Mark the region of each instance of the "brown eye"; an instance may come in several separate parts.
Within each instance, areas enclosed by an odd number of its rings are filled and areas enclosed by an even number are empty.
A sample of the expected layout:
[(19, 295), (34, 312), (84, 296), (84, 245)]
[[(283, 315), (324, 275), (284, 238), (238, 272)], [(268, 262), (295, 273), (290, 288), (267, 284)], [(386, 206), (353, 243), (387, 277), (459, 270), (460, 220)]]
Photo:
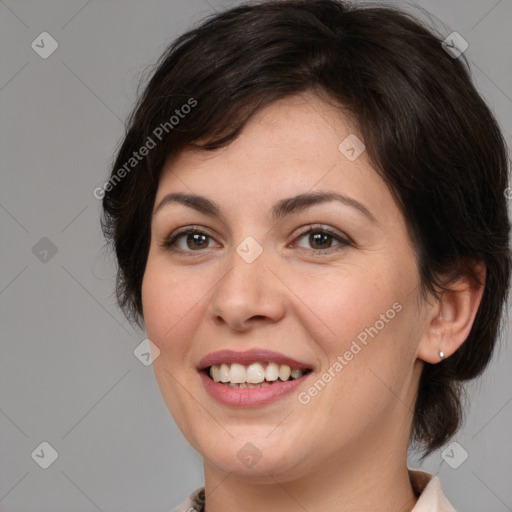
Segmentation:
[(338, 233), (333, 231), (327, 227), (313, 226), (297, 237), (295, 244), (302, 249), (308, 249), (312, 251), (318, 251), (331, 252), (330, 249), (335, 250), (340, 250), (348, 246), (352, 245), (350, 241)]
[(208, 247), (208, 236), (204, 234), (193, 233), (195, 234), (188, 234), (186, 238), (186, 243), (188, 248), (192, 250), (198, 249), (202, 249)]
[(164, 249), (175, 252), (188, 253), (195, 252), (199, 252), (204, 249), (208, 249), (213, 247), (218, 246), (210, 235), (196, 228), (189, 228), (173, 233), (163, 241), (161, 245)]
[(309, 243), (313, 249), (325, 249), (330, 247), (334, 238), (330, 235), (325, 233), (319, 232), (309, 234)]

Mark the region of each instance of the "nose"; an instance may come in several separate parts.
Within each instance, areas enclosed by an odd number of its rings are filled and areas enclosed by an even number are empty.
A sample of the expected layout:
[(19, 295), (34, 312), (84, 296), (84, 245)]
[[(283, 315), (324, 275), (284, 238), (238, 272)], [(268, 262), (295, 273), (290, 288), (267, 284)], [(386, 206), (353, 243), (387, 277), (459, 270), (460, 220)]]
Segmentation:
[(227, 271), (214, 288), (208, 305), (207, 314), (216, 325), (225, 326), (240, 332), (249, 330), (257, 325), (271, 324), (277, 322), (285, 316), (286, 308), (286, 295), (283, 289), (283, 285), (275, 275), (275, 270), (271, 271), (267, 265), (269, 261), (264, 251), (256, 260), (250, 263), (244, 260), (234, 249), (227, 266)]

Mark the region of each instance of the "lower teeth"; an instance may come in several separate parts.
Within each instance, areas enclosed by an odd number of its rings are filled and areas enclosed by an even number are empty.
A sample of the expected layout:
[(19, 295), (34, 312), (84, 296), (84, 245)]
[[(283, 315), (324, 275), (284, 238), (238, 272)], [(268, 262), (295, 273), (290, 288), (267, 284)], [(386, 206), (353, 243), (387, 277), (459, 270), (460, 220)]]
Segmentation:
[(271, 384), (268, 382), (264, 381), (264, 382), (256, 384), (250, 383), (220, 383), (229, 387), (234, 388), (258, 388), (268, 386)]

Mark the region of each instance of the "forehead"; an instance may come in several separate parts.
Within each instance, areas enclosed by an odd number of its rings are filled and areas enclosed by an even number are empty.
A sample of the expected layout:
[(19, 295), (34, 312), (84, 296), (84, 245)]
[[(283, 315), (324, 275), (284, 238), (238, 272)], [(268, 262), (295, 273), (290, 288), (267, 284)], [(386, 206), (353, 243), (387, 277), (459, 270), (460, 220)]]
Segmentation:
[[(356, 135), (361, 139), (349, 114), (343, 107), (328, 103), (312, 92), (305, 92), (278, 100), (257, 111), (247, 122), (237, 138), (229, 146), (213, 151), (218, 155), (222, 154), (227, 158), (234, 156), (241, 152), (255, 156), (262, 157), (267, 156), (275, 160), (292, 158), (292, 152), (301, 157), (308, 155), (313, 159), (319, 151), (330, 148), (336, 149), (341, 141), (351, 134)], [(203, 159), (208, 160), (212, 153), (190, 147), (180, 153), (186, 153), (188, 159), (194, 157), (199, 161)], [(209, 139), (203, 138), (197, 142), (201, 144)]]
[[(306, 93), (277, 101), (258, 112), (250, 119), (238, 137), (228, 146), (212, 151), (186, 149), (168, 159), (162, 172), (155, 204), (171, 191), (206, 195), (221, 203), (237, 204), (241, 208), (275, 202), (283, 197), (311, 191), (327, 189), (355, 197), (362, 202), (366, 202), (382, 209), (388, 208), (393, 201), (385, 183), (371, 166), (363, 145), (362, 137), (356, 130), (353, 124), (340, 108), (327, 103), (312, 93)], [(361, 154), (354, 159), (354, 152)]]

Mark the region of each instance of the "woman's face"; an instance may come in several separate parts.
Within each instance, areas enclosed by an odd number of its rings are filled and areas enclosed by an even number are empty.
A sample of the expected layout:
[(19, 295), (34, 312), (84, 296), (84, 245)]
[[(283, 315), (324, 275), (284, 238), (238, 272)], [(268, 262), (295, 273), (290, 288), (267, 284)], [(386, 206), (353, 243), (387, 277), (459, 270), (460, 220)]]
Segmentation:
[[(421, 369), (416, 353), (428, 323), (428, 307), (421, 299), (415, 255), (402, 216), (382, 178), (370, 167), (365, 150), (359, 156), (355, 130), (339, 111), (311, 93), (280, 100), (253, 117), (237, 140), (227, 147), (211, 152), (186, 150), (166, 164), (158, 187), (151, 229), (151, 243), (142, 286), (143, 309), (148, 338), (161, 350), (153, 365), (164, 400), (181, 431), (203, 457), (206, 466), (234, 474), (265, 478), (269, 473), (284, 481), (334, 465), (360, 463), (402, 447), (405, 456), (412, 405)], [(215, 363), (214, 378), (229, 382), (215, 382), (207, 371)]]

